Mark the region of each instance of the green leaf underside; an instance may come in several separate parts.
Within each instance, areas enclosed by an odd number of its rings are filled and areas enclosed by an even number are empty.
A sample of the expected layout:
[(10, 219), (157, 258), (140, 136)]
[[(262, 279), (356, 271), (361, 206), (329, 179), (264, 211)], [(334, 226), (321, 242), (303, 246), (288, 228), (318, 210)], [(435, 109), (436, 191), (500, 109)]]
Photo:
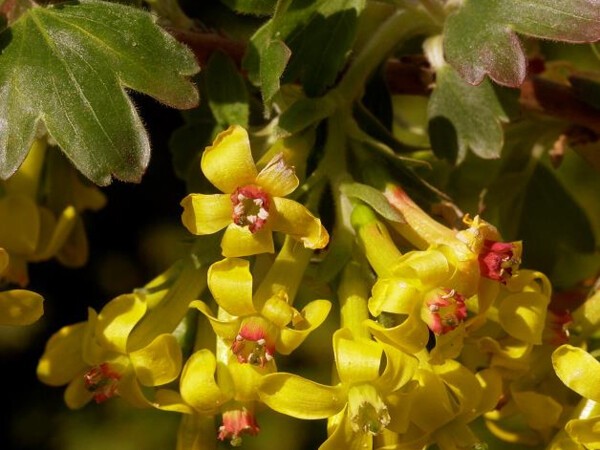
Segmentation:
[(428, 106), (429, 126), (429, 134), (432, 148), (436, 156), (453, 161), (462, 161), (466, 155), (468, 147), (481, 158), (499, 158), (503, 143), (503, 134), (500, 121), (508, 121), (507, 116), (494, 88), (489, 80), (485, 80), (479, 86), (473, 86), (465, 82), (453, 68), (447, 65), (437, 70), (436, 81), (436, 86), (433, 92)]
[(521, 43), (516, 33), (546, 39), (569, 42), (592, 42), (600, 39), (600, 6), (597, 0), (575, 0), (567, 2), (563, 0), (465, 0), (460, 9), (446, 20), (444, 32), (444, 44), (447, 61), (456, 69), (465, 80), (472, 84), (479, 84), (484, 78), (486, 74), (499, 84), (514, 87), (520, 86), (525, 78), (527, 62)]
[(124, 87), (145, 93), (168, 105), (180, 108), (191, 108), (199, 101), (197, 91), (186, 77), (199, 71), (191, 52), (155, 25), (150, 14), (122, 5), (92, 0), (84, 0), (78, 3), (69, 3), (46, 8), (32, 8), (0, 35), (0, 177), (6, 179), (16, 171), (26, 156), (40, 120), (68, 157), (81, 172), (97, 184), (104, 185), (110, 183), (112, 176), (127, 181), (139, 181), (149, 161), (150, 149), (148, 137), (133, 104), (126, 94)]
[(283, 77), (284, 83), (300, 80), (307, 95), (312, 96), (320, 95), (333, 84), (344, 63), (355, 37), (357, 29), (358, 17), (364, 6), (364, 0), (300, 0), (284, 6), (260, 29), (254, 35), (244, 64), (251, 80), (263, 88), (263, 96), (265, 100), (273, 97), (279, 86), (279, 78)]
[(208, 102), (211, 110), (216, 120), (225, 128), (230, 125), (239, 125), (243, 127), (248, 127), (249, 111), (249, 103), (248, 93), (243, 79), (232, 60), (227, 56), (220, 52), (216, 52), (211, 57), (205, 71), (206, 87), (206, 91), (208, 95)]
[(392, 207), (382, 193), (378, 190), (371, 186), (359, 183), (348, 183), (341, 186), (341, 192), (345, 195), (349, 197), (358, 199), (364, 202), (370, 206), (382, 216), (391, 221), (400, 223), (404, 223), (406, 222), (404, 218), (397, 210)]

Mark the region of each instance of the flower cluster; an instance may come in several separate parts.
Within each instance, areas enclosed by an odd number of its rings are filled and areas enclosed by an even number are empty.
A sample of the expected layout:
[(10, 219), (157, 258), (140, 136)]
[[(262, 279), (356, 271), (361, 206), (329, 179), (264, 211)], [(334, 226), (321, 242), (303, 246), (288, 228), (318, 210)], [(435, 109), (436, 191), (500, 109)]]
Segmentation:
[[(571, 315), (548, 310), (552, 293), (549, 281), (542, 273), (520, 268), (522, 243), (502, 241), (496, 228), (479, 217), (464, 216), (462, 229), (452, 229), (434, 220), (410, 198), (402, 188), (388, 179), (377, 198), (378, 211), (390, 210), (381, 216), (368, 204), (340, 196), (338, 206), (345, 219), (335, 226), (329, 247), (329, 233), (310, 209), (318, 209), (308, 194), (305, 204), (287, 198), (300, 184), (278, 141), (255, 165), (247, 131), (236, 125), (219, 134), (202, 155), (201, 169), (219, 193), (191, 194), (184, 198), (182, 220), (188, 231), (200, 236), (216, 234), (217, 239), (199, 238), (185, 258), (142, 288), (111, 300), (98, 314), (90, 308), (88, 320), (62, 328), (50, 339), (38, 366), (38, 377), (52, 386), (67, 385), (64, 399), (71, 409), (119, 396), (132, 405), (182, 414), (178, 437), (178, 449), (214, 448), (218, 439), (239, 447), (244, 437), (260, 434), (258, 411), (266, 407), (297, 419), (327, 419), (327, 437), (319, 449), (422, 449), (434, 444), (442, 450), (485, 448), (472, 423), (484, 424), (499, 439), (530, 444), (546, 443), (562, 429), (570, 403), (568, 387), (592, 402), (600, 400), (596, 387), (587, 385), (569, 371), (572, 364), (596, 377), (598, 363), (582, 349), (566, 346)], [(334, 361), (331, 384), (317, 383), (303, 374), (278, 370), (278, 361), (298, 349), (313, 331), (325, 322), (335, 301), (338, 305), (341, 325), (331, 336)], [(568, 421), (564, 439), (594, 448), (597, 416)], [(598, 321), (594, 310), (583, 317)], [(332, 176), (323, 168), (320, 177)]]

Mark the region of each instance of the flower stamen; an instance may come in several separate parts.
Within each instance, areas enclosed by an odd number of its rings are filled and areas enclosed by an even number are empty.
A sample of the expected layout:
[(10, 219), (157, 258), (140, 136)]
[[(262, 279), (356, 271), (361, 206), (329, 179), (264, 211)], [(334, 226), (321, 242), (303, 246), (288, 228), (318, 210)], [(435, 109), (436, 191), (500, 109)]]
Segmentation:
[(253, 185), (238, 187), (230, 196), (233, 207), (232, 219), (235, 224), (242, 227), (247, 226), (251, 233), (255, 233), (261, 229), (265, 224), (269, 216), (270, 202), (268, 194), (258, 187)]
[(93, 393), (93, 397), (96, 403), (101, 403), (116, 395), (121, 374), (112, 369), (108, 363), (103, 363), (93, 367), (84, 374), (84, 383), (85, 387), (88, 391)]

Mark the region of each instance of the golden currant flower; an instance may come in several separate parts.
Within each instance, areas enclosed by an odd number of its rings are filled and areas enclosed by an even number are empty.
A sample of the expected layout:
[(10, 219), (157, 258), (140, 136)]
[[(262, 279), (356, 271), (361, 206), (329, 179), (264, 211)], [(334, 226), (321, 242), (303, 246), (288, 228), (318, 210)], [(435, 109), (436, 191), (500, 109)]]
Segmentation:
[(218, 135), (213, 144), (205, 149), (201, 162), (202, 171), (211, 183), (220, 190), (222, 194), (207, 195), (201, 194), (189, 194), (181, 203), (183, 207), (182, 221), (189, 231), (197, 235), (212, 234), (226, 227), (221, 245), (224, 257), (244, 256), (274, 251), (272, 232), (276, 231), (285, 233), (301, 241), (306, 248), (319, 249), (327, 245), (329, 238), (327, 232), (319, 220), (315, 217), (302, 205), (292, 200), (282, 198), (295, 190), (299, 183), (293, 168), (287, 165), (281, 154), (277, 155), (259, 172), (253, 160), (246, 130), (238, 126), (233, 126)]
[[(563, 383), (582, 397), (580, 404), (573, 412), (570, 419), (565, 426), (565, 430), (569, 438), (563, 448), (577, 448), (596, 449), (600, 448), (600, 383), (600, 362), (589, 353), (580, 348), (569, 345), (562, 345), (553, 352), (552, 361), (556, 374)], [(583, 447), (574, 447), (574, 443)], [(567, 442), (570, 446), (566, 446)]]
[[(0, 293), (0, 325), (28, 325), (38, 320), (43, 315), (43, 297), (36, 293), (28, 290), (18, 289), (6, 290)], [(0, 279), (9, 264), (9, 254), (2, 248), (0, 248)]]
[(253, 296), (253, 282), (248, 261), (237, 258), (227, 258), (210, 266), (208, 274), (208, 288), (224, 313), (216, 317), (205, 303), (199, 301), (191, 302), (193, 306), (207, 316), (216, 334), (231, 346), (231, 350), (240, 362), (263, 366), (272, 360), (276, 351), (282, 354), (289, 354), (299, 346), (309, 334), (325, 320), (331, 307), (330, 301), (316, 300), (306, 305), (302, 311), (298, 311), (289, 304), (289, 299), (286, 292), (282, 290), (263, 301)]
[[(198, 442), (198, 448), (215, 448), (211, 444), (216, 438), (223, 441), (228, 440), (232, 446), (240, 446), (244, 435), (254, 436), (261, 430), (254, 415), (258, 398), (256, 387), (264, 375), (270, 372), (269, 368), (240, 363), (227, 357), (228, 364), (216, 360), (215, 356), (210, 350), (202, 349), (192, 354), (183, 368), (178, 392), (166, 389), (157, 390), (155, 406), (161, 409), (179, 412), (197, 418), (194, 420), (184, 419), (181, 431), (195, 436), (194, 441)], [(194, 430), (191, 425), (220, 414), (222, 418), (222, 423), (217, 430), (204, 428)], [(185, 437), (180, 435), (180, 440)]]
[[(300, 419), (330, 419), (329, 438), (321, 445), (320, 450), (345, 449), (372, 449), (372, 437), (381, 433), (386, 427), (397, 432), (404, 432), (408, 426), (407, 404), (402, 401), (406, 396), (402, 389), (409, 390), (408, 384), (412, 379), (417, 367), (417, 359), (388, 345), (364, 339), (356, 340), (349, 329), (343, 328), (334, 333), (333, 342), (337, 372), (340, 382), (334, 386), (328, 386), (316, 383), (294, 374), (278, 373), (267, 375), (263, 378), (259, 387), (259, 395), (261, 400), (274, 410)], [(380, 368), (385, 354), (386, 368), (380, 374)]]
[(113, 299), (97, 314), (90, 308), (87, 321), (64, 327), (51, 337), (38, 364), (37, 371), (38, 378), (43, 382), (52, 386), (68, 385), (65, 392), (65, 403), (72, 409), (81, 408), (93, 398), (98, 404), (118, 394), (133, 405), (140, 407), (151, 406), (141, 390), (140, 385), (152, 387), (168, 383), (177, 378), (181, 369), (182, 361), (181, 350), (175, 336), (166, 333), (157, 335), (149, 344), (138, 350), (128, 352), (127, 343), (129, 335), (146, 311), (146, 304), (136, 294), (125, 294)]

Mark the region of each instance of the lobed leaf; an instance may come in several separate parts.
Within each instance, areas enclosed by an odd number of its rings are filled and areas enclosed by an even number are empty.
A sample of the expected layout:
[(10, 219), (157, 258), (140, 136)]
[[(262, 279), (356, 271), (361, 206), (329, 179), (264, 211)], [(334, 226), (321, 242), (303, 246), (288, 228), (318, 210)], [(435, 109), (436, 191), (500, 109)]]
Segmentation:
[(600, 0), (574, 0), (567, 2), (563, 0), (464, 0), (460, 8), (446, 20), (444, 32), (444, 43), (446, 59), (460, 73), (461, 77), (471, 84), (480, 84), (486, 75), (501, 85), (516, 87), (521, 85), (526, 75), (527, 61), (522, 45), (516, 33), (539, 38), (570, 42), (592, 42), (600, 39)]
[(503, 131), (500, 122), (507, 122), (508, 118), (498, 94), (493, 85), (487, 79), (477, 86), (467, 84), (450, 65), (445, 65), (436, 72), (436, 86), (431, 96), (428, 108), (429, 123), (428, 127), (431, 145), (434, 152), (438, 157), (459, 162), (465, 159), (468, 147), (479, 157), (489, 159), (499, 157), (504, 141)]
[(66, 155), (81, 172), (97, 184), (107, 185), (113, 176), (126, 181), (139, 181), (149, 161), (150, 148), (147, 134), (133, 104), (125, 92), (126, 87), (149, 95), (168, 105), (180, 108), (190, 108), (198, 103), (197, 91), (186, 77), (199, 71), (192, 53), (159, 28), (149, 13), (123, 5), (95, 0), (82, 0), (43, 8), (37, 7), (29, 10), (0, 34), (0, 177), (6, 179), (16, 171), (26, 156), (40, 122), (44, 123), (48, 132), (58, 143)]

